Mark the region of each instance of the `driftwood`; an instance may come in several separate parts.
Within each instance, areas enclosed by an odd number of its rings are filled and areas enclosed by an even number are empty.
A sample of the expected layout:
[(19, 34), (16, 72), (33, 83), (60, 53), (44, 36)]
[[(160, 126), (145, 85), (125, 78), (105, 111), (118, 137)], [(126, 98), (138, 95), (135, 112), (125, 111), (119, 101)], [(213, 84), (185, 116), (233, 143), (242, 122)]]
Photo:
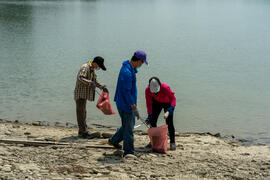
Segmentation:
[(86, 144), (72, 143), (54, 142), (50, 141), (32, 141), (18, 140), (4, 139), (0, 139), (0, 143), (11, 144), (22, 144), (28, 146), (69, 146), (67, 145), (71, 146), (74, 145), (83, 148), (96, 148), (109, 149), (113, 149), (113, 147), (104, 145), (90, 145)]

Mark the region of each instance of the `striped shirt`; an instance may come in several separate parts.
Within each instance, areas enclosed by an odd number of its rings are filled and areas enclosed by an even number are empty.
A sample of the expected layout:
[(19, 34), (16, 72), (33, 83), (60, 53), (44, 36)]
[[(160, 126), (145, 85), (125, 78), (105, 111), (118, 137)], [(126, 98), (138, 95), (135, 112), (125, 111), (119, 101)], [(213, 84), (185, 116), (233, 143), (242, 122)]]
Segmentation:
[(94, 71), (94, 70), (91, 65), (91, 61), (90, 61), (87, 63), (82, 65), (77, 75), (77, 79), (75, 88), (74, 93), (74, 99), (75, 101), (79, 99), (86, 99), (90, 101), (94, 101), (95, 99), (95, 87), (91, 86), (93, 84), (90, 82), (94, 82), (97, 88), (102, 89), (106, 86), (97, 81), (97, 76)]

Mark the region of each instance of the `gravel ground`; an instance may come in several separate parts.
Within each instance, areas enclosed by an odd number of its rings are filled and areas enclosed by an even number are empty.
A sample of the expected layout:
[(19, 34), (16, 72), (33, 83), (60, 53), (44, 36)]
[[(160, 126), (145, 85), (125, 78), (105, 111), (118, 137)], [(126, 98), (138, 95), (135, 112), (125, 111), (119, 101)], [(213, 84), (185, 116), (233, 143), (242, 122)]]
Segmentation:
[[(90, 129), (97, 138), (90, 140), (77, 139), (77, 128), (71, 128), (48, 126), (37, 126), (14, 123), (0, 123), (0, 179), (27, 179), (32, 180), (44, 179), (61, 180), (82, 179), (86, 180), (91, 179), (184, 179), (233, 179), (238, 180), (245, 179), (270, 179), (270, 145), (254, 146), (245, 146), (239, 142), (221, 139), (207, 134), (176, 133), (176, 141), (177, 147), (176, 151), (170, 151), (166, 154), (155, 153), (143, 147), (150, 141), (145, 132), (135, 132), (135, 155), (129, 155), (124, 158), (122, 156), (123, 152), (112, 148), (106, 145), (106, 139), (113, 134), (116, 130), (104, 129)], [(18, 142), (10, 144), (4, 140), (10, 140)], [(25, 142), (32, 142), (32, 144), (22, 144)], [(34, 142), (41, 142), (38, 146)], [(56, 144), (45, 144), (50, 142)]]

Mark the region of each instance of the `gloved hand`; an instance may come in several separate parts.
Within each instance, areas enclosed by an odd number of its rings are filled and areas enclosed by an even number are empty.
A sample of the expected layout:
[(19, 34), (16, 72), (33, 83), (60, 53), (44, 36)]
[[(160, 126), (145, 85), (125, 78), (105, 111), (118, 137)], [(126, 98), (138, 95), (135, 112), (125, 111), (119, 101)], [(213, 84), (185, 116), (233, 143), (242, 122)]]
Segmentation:
[(96, 84), (93, 82), (91, 82), (89, 86), (92, 88), (96, 88)]
[(138, 109), (136, 108), (138, 107), (132, 107), (132, 112), (133, 116), (137, 117), (138, 120), (140, 118)]
[(151, 122), (152, 116), (152, 114), (149, 114), (146, 120), (145, 121), (145, 122), (148, 126)]
[(103, 89), (104, 92), (109, 93), (108, 89), (105, 87)]
[(171, 115), (172, 116), (175, 108), (176, 107), (172, 106), (166, 110), (169, 111), (169, 115)]

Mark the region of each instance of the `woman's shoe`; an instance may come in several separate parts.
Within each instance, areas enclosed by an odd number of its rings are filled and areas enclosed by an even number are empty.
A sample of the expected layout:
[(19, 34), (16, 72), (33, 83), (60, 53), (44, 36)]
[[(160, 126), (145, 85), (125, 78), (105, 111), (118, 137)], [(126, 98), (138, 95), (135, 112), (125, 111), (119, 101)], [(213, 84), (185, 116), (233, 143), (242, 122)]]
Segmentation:
[(176, 150), (176, 144), (174, 143), (170, 143), (170, 150), (172, 151)]

